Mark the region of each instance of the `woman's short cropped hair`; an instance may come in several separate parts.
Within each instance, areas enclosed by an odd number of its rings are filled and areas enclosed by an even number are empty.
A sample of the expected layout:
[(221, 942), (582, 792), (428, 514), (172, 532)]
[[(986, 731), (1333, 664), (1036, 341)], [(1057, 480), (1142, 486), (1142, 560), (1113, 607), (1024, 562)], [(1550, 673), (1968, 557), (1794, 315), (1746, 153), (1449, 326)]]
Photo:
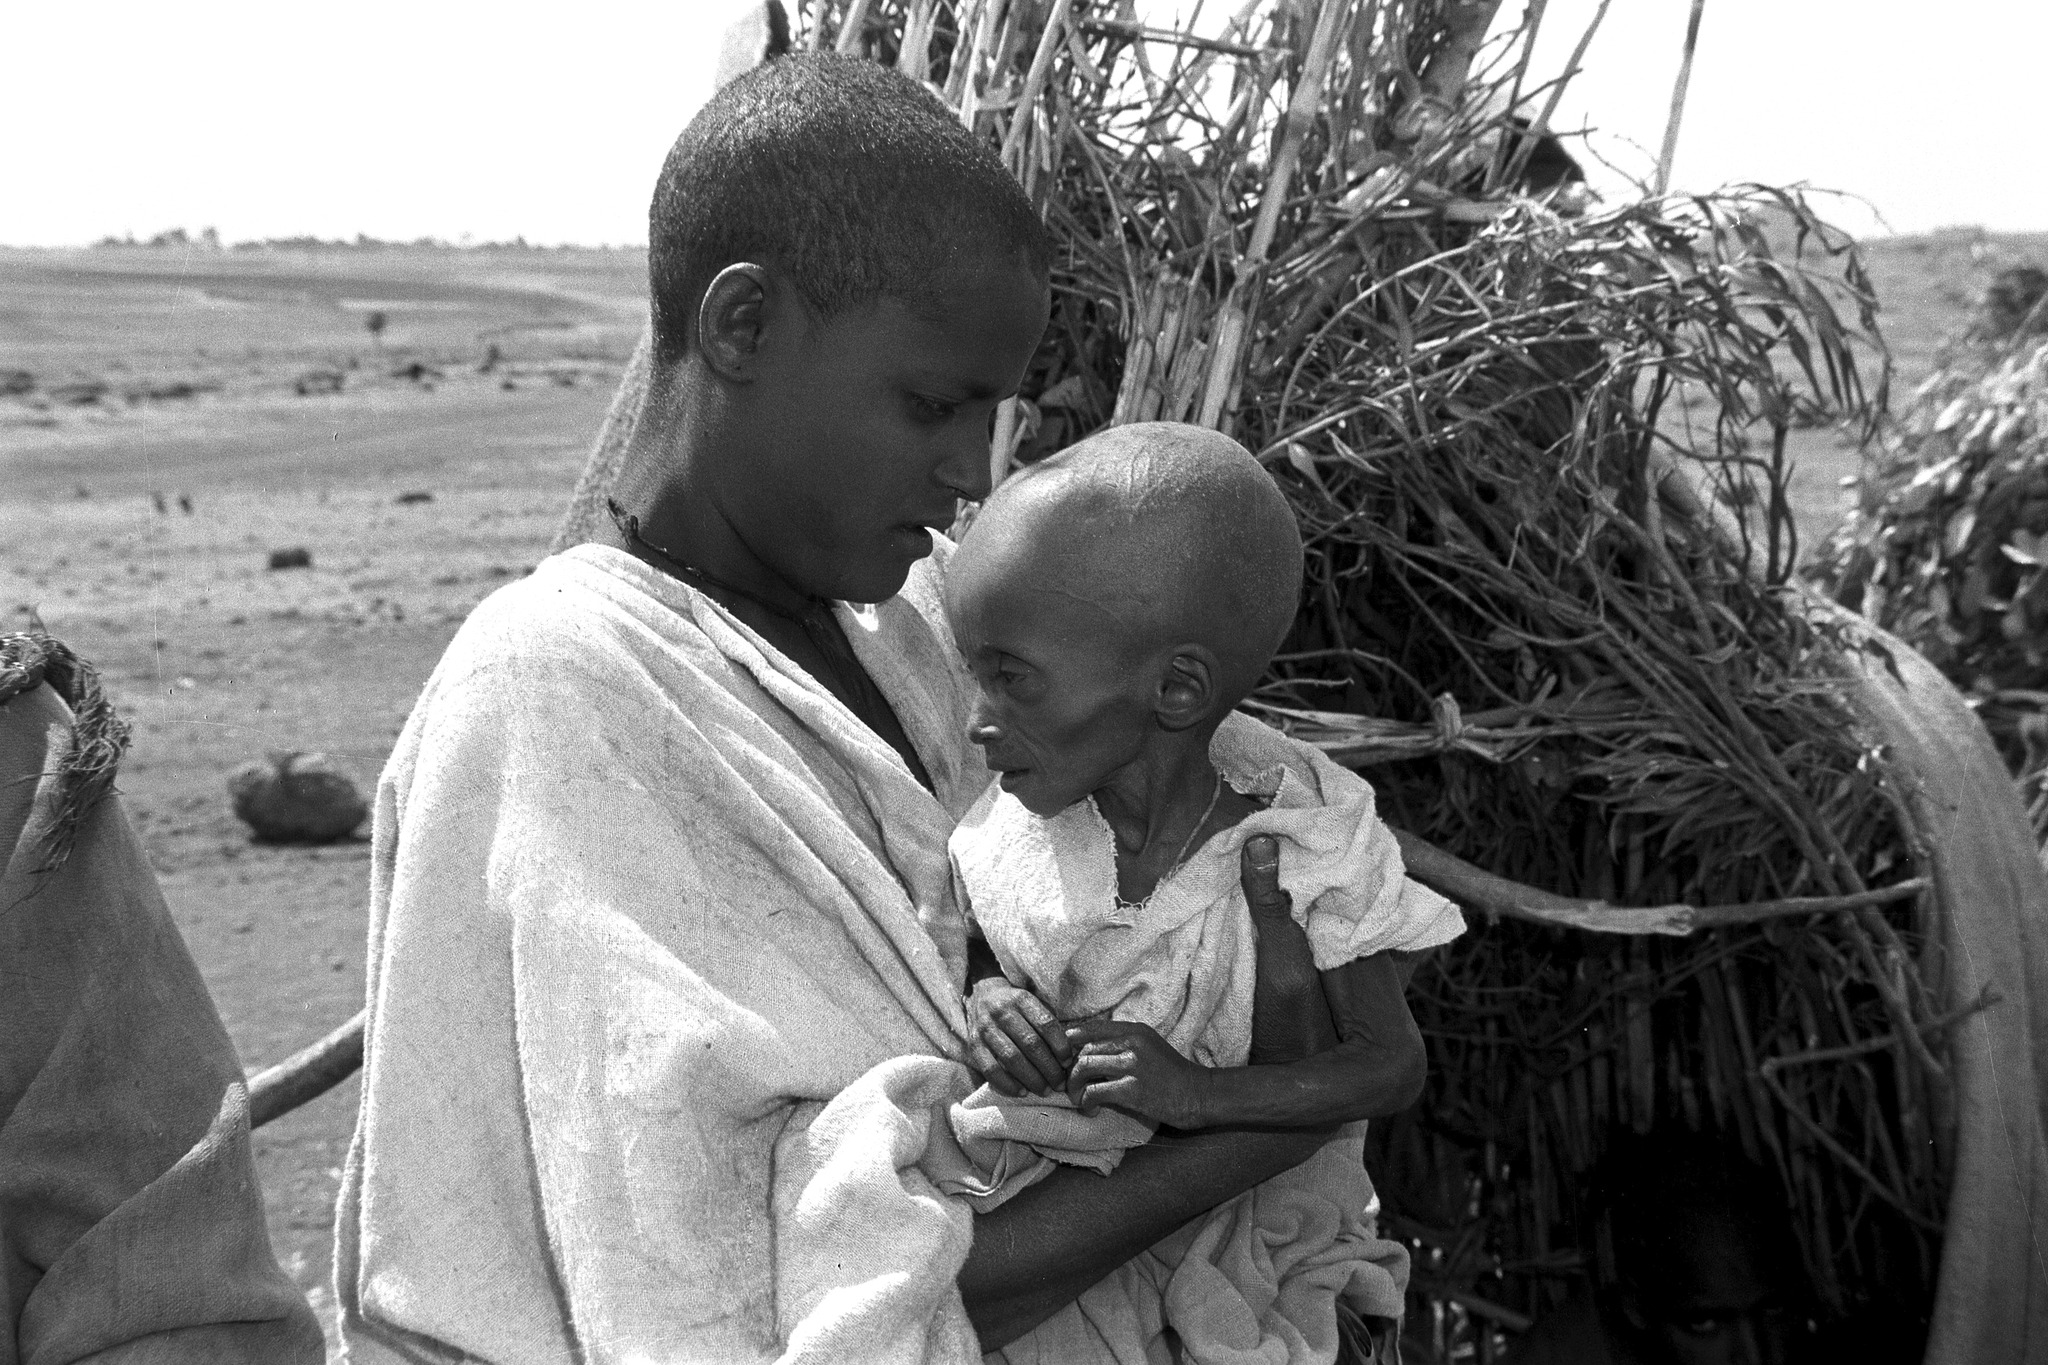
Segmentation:
[(1011, 255), (1043, 277), (1050, 252), (1039, 216), (991, 147), (966, 129), (930, 91), (908, 77), (863, 58), (805, 52), (776, 58), (728, 83), (694, 117), (668, 154), (650, 208), (650, 282), (656, 362), (670, 364), (688, 350), (703, 292), (719, 271), (738, 260), (776, 269), (822, 317), (885, 296), (920, 302), (942, 290), (949, 264), (976, 261), (993, 252)]

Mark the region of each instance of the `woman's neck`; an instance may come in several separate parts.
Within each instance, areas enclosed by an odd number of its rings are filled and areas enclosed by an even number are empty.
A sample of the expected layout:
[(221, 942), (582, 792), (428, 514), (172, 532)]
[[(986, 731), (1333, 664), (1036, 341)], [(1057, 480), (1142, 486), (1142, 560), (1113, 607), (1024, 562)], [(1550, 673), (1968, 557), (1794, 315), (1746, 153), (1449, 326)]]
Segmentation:
[(665, 571), (677, 561), (776, 609), (799, 614), (814, 601), (809, 593), (786, 579), (759, 554), (719, 506), (705, 468), (690, 453), (707, 439), (691, 432), (694, 406), (682, 395), (680, 379), (672, 374), (653, 377), (648, 398), (623, 464), (625, 472), (614, 495), (623, 517), (604, 540)]

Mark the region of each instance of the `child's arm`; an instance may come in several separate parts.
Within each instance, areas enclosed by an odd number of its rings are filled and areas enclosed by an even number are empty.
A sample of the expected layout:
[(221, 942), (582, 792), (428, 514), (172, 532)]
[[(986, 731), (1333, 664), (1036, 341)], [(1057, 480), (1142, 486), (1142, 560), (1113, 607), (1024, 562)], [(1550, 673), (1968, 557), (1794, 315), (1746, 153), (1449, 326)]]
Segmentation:
[(1068, 1093), (1081, 1105), (1112, 1104), (1174, 1128), (1318, 1126), (1384, 1116), (1405, 1109), (1419, 1096), (1427, 1070), (1422, 1041), (1402, 994), (1408, 969), (1394, 954), (1380, 952), (1319, 974), (1340, 1038), (1336, 1046), (1296, 1063), (1209, 1069), (1183, 1057), (1149, 1026), (1112, 1020), (1090, 1020), (1069, 1029), (1080, 1053), (1068, 1076)]
[(1043, 1096), (1062, 1087), (1075, 1053), (1063, 1026), (1038, 996), (1008, 982), (995, 955), (978, 931), (968, 935), (967, 1010), (974, 1065), (989, 1085), (999, 1093), (1013, 1097), (1029, 1091)]

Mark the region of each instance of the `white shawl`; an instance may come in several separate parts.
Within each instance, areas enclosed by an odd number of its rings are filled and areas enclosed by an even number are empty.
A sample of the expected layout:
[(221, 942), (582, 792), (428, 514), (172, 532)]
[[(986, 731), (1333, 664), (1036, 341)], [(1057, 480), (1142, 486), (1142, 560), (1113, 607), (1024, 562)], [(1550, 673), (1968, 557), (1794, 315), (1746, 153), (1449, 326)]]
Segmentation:
[(857, 654), (893, 705), (937, 789), (937, 800), (842, 704), (710, 600), (617, 551), (588, 544), (559, 555), (482, 603), (455, 638), (422, 694), (381, 781), (376, 812), (365, 1086), (338, 1214), (337, 1285), (352, 1359), (519, 1362), (974, 1361), (979, 1351), (953, 1284), (972, 1237), (967, 1205), (938, 1193), (916, 1168), (933, 1115), (974, 1083), (961, 1064), (961, 934), (945, 847), (951, 826), (988, 778), (964, 740), (966, 686), (934, 592), (940, 566), (922, 562), (899, 598), (841, 616)]

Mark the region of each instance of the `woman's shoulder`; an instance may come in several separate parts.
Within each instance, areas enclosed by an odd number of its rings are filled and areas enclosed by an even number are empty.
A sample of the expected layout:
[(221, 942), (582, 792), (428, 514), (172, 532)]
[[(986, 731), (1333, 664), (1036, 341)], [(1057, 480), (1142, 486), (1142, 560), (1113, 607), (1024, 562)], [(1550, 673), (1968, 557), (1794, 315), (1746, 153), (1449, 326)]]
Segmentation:
[(422, 696), (421, 706), (445, 705), (460, 696), (464, 710), (502, 711), (508, 708), (530, 708), (602, 695), (616, 700), (679, 661), (713, 662), (718, 653), (692, 621), (687, 590), (622, 552), (600, 545), (582, 545), (543, 559), (529, 574), (497, 589), (476, 605), (449, 643)]

